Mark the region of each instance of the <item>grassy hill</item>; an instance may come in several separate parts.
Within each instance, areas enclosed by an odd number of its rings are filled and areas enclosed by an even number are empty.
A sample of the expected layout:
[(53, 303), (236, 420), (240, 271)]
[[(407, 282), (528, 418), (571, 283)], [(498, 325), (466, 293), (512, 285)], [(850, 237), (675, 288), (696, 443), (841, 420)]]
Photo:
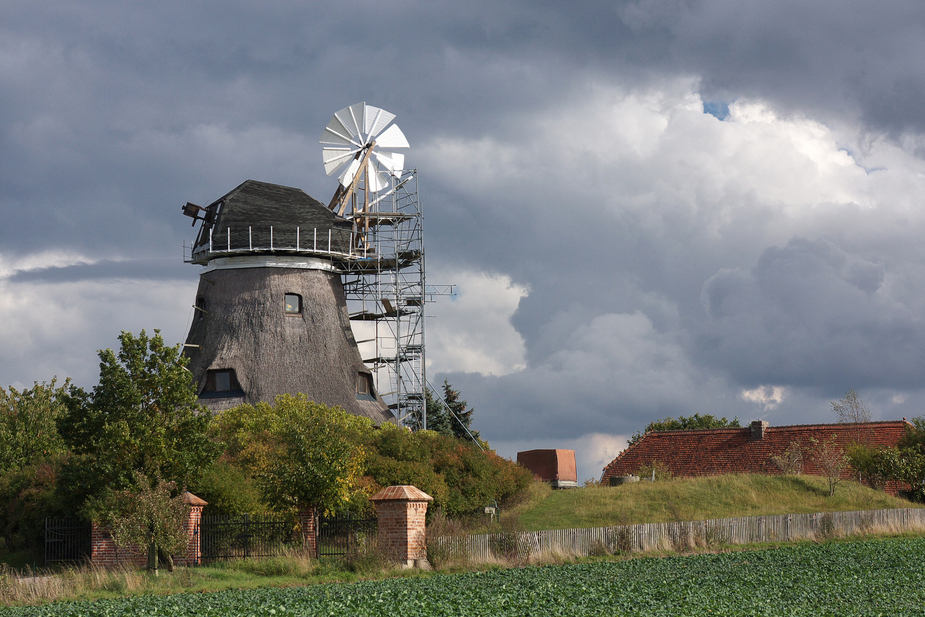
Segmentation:
[(825, 478), (809, 476), (725, 475), (712, 477), (675, 479), (655, 482), (642, 482), (616, 487), (597, 486), (553, 491), (545, 483), (535, 483), (524, 501), (508, 510), (519, 516), (521, 526), (527, 530), (561, 529), (748, 516), (835, 511), (848, 511), (922, 506), (870, 489), (852, 481), (844, 481), (838, 485), (835, 495), (829, 498)]

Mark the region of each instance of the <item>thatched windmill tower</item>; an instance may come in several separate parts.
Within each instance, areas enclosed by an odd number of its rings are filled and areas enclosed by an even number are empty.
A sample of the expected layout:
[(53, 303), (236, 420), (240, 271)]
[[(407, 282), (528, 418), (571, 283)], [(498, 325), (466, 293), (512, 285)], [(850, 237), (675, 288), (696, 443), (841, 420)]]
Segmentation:
[(378, 423), (394, 418), (375, 388), (371, 371), (365, 366), (352, 333), (338, 263), (355, 255), (356, 237), (355, 225), (299, 189), (248, 180), (206, 207), (187, 204), (183, 213), (202, 223), (188, 262), (202, 265), (194, 317), (185, 346), (201, 403), (216, 411), (242, 403), (271, 402), (281, 393), (303, 393), (316, 402), (341, 406), (349, 412), (371, 418)]

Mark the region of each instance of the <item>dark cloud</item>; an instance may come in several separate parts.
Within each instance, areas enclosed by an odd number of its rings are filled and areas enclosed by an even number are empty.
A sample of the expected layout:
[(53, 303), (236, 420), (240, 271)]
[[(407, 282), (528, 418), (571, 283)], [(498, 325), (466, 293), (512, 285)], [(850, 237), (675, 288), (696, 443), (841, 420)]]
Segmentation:
[[(740, 3), (729, 0), (585, 2), (296, 2), (31, 2), (11, 0), (0, 6), (0, 314), (9, 326), (0, 332), (0, 378), (27, 383), (55, 371), (90, 378), (98, 346), (111, 345), (120, 330), (162, 325), (178, 340), (195, 290), (196, 269), (182, 263), (182, 244), (194, 235), (179, 205), (210, 202), (249, 178), (301, 188), (326, 202), (337, 182), (323, 175), (317, 138), (334, 111), (363, 100), (394, 112), (413, 146), (407, 161), (419, 169), (427, 222), (428, 265), (443, 272), (488, 273), (528, 290), (513, 314), (493, 315), (492, 328), (510, 322), (504, 341), (523, 338), (523, 369), (496, 376), (444, 369), (478, 410), (488, 439), (577, 438), (591, 432), (630, 434), (655, 418), (695, 412), (747, 417), (763, 412), (777, 422), (826, 418), (828, 399), (851, 387), (865, 389), (883, 412), (908, 414), (921, 400), (921, 320), (925, 312), (925, 225), (918, 211), (922, 173), (925, 6), (913, 1)], [(740, 391), (760, 386), (785, 387), (784, 399), (768, 408), (742, 398)], [(36, 316), (30, 306), (50, 301), (55, 319)], [(481, 342), (472, 359), (492, 352)], [(459, 326), (478, 328), (477, 315)]]
[(784, 247), (769, 247), (750, 271), (729, 270), (716, 274), (705, 283), (702, 296), (708, 319), (695, 347), (701, 357), (729, 371), (740, 383), (755, 386), (766, 383), (824, 387), (831, 392), (874, 386), (902, 388), (919, 388), (925, 367), (925, 327), (920, 316), (882, 291), (886, 267), (849, 254), (828, 241), (794, 238)]

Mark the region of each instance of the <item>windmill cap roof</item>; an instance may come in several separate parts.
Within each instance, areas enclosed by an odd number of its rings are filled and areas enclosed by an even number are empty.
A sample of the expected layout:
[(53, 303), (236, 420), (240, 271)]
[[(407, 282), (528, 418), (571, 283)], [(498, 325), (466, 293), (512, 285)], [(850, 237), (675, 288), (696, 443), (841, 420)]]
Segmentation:
[(369, 498), (372, 501), (433, 501), (433, 498), (414, 486), (410, 485), (388, 486)]
[(331, 249), (345, 253), (349, 246), (352, 223), (331, 211), (323, 204), (300, 189), (252, 180), (247, 180), (206, 208), (215, 213), (215, 218), (211, 223), (203, 221), (194, 251), (214, 248), (218, 250), (251, 252), (255, 249), (271, 247), (285, 250), (285, 247), (306, 249), (317, 243), (327, 249), (330, 237)]

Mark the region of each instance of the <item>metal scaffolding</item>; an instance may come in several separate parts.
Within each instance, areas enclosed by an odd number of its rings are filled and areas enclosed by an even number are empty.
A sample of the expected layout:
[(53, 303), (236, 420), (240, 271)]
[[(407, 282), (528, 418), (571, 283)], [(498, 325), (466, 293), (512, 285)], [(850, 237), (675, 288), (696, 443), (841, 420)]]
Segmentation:
[(351, 319), (366, 363), (376, 377), (376, 389), (402, 424), (414, 423), (416, 418), (426, 423), (424, 409), (426, 397), (425, 304), (434, 301), (434, 296), (453, 294), (453, 285), (435, 287), (426, 285), (423, 233), (423, 211), (418, 194), (417, 170), (403, 172), (394, 180), (392, 190), (382, 196), (366, 195), (361, 187), (353, 199), (369, 200), (366, 208), (352, 208), (355, 236), (362, 244), (353, 258), (337, 261), (341, 270)]

